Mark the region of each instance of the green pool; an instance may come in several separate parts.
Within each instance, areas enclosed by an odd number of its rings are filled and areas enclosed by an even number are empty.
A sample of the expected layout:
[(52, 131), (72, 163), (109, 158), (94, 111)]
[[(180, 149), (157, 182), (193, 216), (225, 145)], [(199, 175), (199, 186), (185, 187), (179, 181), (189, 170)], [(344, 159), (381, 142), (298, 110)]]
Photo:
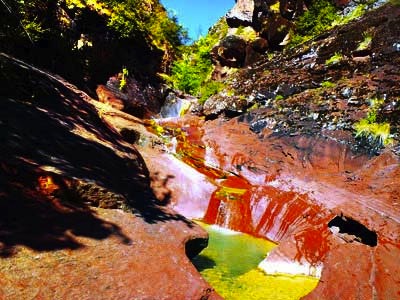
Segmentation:
[(193, 263), (206, 280), (210, 283), (221, 296), (228, 300), (245, 299), (280, 300), (299, 299), (313, 290), (318, 283), (318, 279), (312, 277), (302, 276), (280, 275), (267, 275), (256, 267), (265, 258), (266, 254), (274, 248), (276, 244), (259, 238), (255, 238), (249, 235), (231, 231), (199, 222), (209, 233), (209, 246), (199, 255), (193, 259)]

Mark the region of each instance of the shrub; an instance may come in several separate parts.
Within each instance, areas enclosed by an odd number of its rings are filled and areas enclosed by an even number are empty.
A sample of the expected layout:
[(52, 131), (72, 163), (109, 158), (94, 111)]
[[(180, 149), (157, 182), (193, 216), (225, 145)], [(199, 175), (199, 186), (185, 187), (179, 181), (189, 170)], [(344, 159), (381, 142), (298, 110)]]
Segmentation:
[(353, 125), (356, 132), (355, 137), (364, 137), (373, 145), (381, 146), (385, 146), (393, 143), (393, 139), (390, 138), (390, 123), (370, 123), (367, 119), (363, 119)]
[(205, 37), (200, 37), (200, 39), (191, 45), (187, 46), (183, 46), (182, 51), (183, 52), (182, 56), (173, 63), (170, 75), (164, 74), (159, 74), (164, 80), (175, 88), (190, 94), (201, 97), (201, 101), (205, 101), (208, 97), (222, 89), (222, 83), (214, 83), (210, 81), (211, 74), (213, 70), (213, 66), (210, 53), (212, 48), (222, 37), (226, 36), (228, 29), (228, 27), (224, 18), (222, 18), (208, 33)]
[(353, 127), (355, 130), (355, 137), (364, 139), (369, 147), (376, 152), (376, 151), (385, 146), (392, 144), (394, 140), (390, 136), (390, 124), (386, 122), (377, 122), (377, 115), (380, 108), (384, 102), (384, 99), (374, 98), (370, 100), (370, 108), (366, 117), (355, 123)]
[(330, 1), (326, 0), (322, 0), (320, 1), (314, 1), (307, 11), (302, 15), (299, 18), (295, 23), (295, 31), (291, 31), (291, 39), (290, 46), (294, 46), (302, 43), (325, 31), (330, 29), (334, 20), (338, 19), (337, 9)]
[(171, 80), (174, 88), (178, 89), (190, 94), (195, 94), (198, 92), (201, 85), (203, 75), (202, 72), (206, 66), (196, 60), (188, 54), (184, 54), (182, 58), (174, 63), (172, 67), (172, 73)]
[(340, 15), (338, 10), (332, 3), (332, 1), (324, 0), (319, 1), (314, 1), (307, 11), (296, 20), (295, 25), (295, 30), (291, 30), (290, 34), (291, 38), (290, 42), (287, 46), (292, 47), (305, 42), (326, 31), (336, 26), (346, 24), (355, 19), (360, 17), (366, 12), (368, 5), (373, 4), (373, 0), (366, 4), (358, 4), (351, 12), (346, 15)]

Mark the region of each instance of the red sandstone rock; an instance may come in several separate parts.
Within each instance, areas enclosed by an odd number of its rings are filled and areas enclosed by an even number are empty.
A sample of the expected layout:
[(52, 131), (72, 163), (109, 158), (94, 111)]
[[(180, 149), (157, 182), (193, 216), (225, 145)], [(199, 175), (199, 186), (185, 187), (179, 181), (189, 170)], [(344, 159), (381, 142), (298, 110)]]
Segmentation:
[[(393, 299), (397, 297), (400, 283), (397, 278), (400, 237), (399, 208), (393, 204), (392, 195), (400, 193), (398, 184), (400, 167), (399, 158), (388, 152), (371, 160), (366, 156), (357, 156), (342, 144), (332, 141), (308, 136), (283, 137), (265, 136), (261, 138), (250, 132), (247, 124), (234, 120), (228, 121), (216, 120), (205, 123), (194, 140), (199, 143), (199, 137), (207, 150), (202, 156), (203, 166), (211, 165), (220, 170), (220, 179), (216, 181), (217, 187), (209, 200), (192, 192), (191, 199), (174, 195), (181, 203), (174, 203), (175, 208), (184, 207), (183, 214), (194, 202), (196, 214), (200, 212), (199, 208), (209, 207), (204, 212), (204, 221), (278, 241), (279, 245), (260, 266), (270, 272), (282, 272), (310, 274), (322, 277), (317, 289), (308, 296), (313, 299), (367, 299), (375, 295), (380, 299)], [(378, 235), (377, 247), (361, 244), (353, 234), (333, 234), (328, 227), (329, 222), (342, 214), (360, 223)], [(151, 172), (158, 172), (157, 158), (152, 156)], [(162, 164), (164, 173), (168, 173), (168, 164)], [(179, 193), (179, 185), (172, 194)], [(201, 172), (202, 164), (195, 166)], [(177, 175), (178, 169), (174, 168), (172, 172)], [(190, 153), (190, 143), (185, 149)], [(185, 128), (181, 120), (179, 126)], [(186, 185), (183, 193), (188, 193)]]
[[(127, 142), (128, 138), (118, 134), (118, 129), (128, 129), (122, 125), (129, 124), (129, 130), (139, 130), (144, 122), (92, 99), (64, 80), (0, 53), (0, 66), (8, 69), (13, 76), (1, 77), (5, 88), (0, 103), (0, 117), (3, 137), (0, 155), (0, 299), (144, 299), (221, 299), (204, 280), (188, 260), (207, 245), (207, 233), (197, 225), (171, 210), (158, 205), (150, 188), (150, 174), (135, 146)], [(106, 119), (107, 114), (115, 116), (115, 126), (111, 128)], [(149, 134), (143, 137), (143, 142), (151, 143), (158, 141)], [(90, 205), (118, 209), (89, 208)], [(31, 95), (42, 95), (36, 98)]]
[(100, 102), (107, 104), (108, 104), (112, 107), (119, 110), (123, 110), (125, 106), (124, 105), (123, 100), (117, 98), (108, 88), (103, 85), (99, 85), (96, 90), (97, 95)]
[[(140, 217), (117, 210), (92, 209), (92, 213), (105, 228), (92, 227), (85, 230), (92, 230), (93, 237), (86, 237), (76, 232), (70, 232), (69, 236), (80, 246), (76, 249), (60, 249), (53, 251), (36, 251), (23, 247), (18, 247), (11, 257), (3, 258), (0, 265), (0, 299), (14, 300), (39, 298), (44, 299), (154, 299), (221, 299), (204, 280), (190, 262), (185, 253), (185, 244), (189, 239), (198, 238), (207, 238), (207, 233), (198, 226), (184, 220), (167, 220), (153, 224), (147, 223)], [(103, 236), (103, 232), (107, 227), (111, 230), (109, 236)]]

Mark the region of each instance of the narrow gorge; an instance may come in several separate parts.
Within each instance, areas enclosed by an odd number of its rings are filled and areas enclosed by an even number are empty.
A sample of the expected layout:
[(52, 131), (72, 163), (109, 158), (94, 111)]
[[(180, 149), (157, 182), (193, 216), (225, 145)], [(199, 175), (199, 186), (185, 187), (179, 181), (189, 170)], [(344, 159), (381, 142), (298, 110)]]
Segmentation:
[(157, 0), (135, 1), (59, 1), (35, 0), (29, 3), (8, 1), (0, 3), (2, 19), (0, 38), (0, 299), (309, 299), (399, 299), (400, 295), (400, 8), (398, 1), (341, 1), (239, 0), (201, 39), (185, 45), (186, 31)]

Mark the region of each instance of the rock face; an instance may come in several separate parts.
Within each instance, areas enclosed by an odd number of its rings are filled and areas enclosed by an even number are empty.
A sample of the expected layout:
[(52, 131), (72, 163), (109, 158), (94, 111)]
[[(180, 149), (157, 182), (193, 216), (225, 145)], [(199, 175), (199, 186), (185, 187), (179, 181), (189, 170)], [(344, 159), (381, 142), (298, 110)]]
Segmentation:
[(193, 257), (207, 245), (207, 234), (199, 227), (173, 211), (160, 205), (152, 191), (150, 174), (141, 156), (135, 147), (124, 140), (132, 141), (135, 131), (125, 127), (120, 136), (100, 118), (108, 112), (133, 117), (93, 100), (63, 79), (0, 53), (0, 77), (2, 84), (0, 90), (0, 132), (3, 140), (0, 146), (0, 260), (0, 299), (27, 299), (31, 298), (60, 299), (216, 299), (220, 298), (201, 277), (189, 261), (188, 256)]
[[(397, 71), (400, 67), (398, 44), (400, 7), (386, 5), (345, 26), (335, 29), (316, 40), (273, 58), (265, 58), (229, 77), (231, 94), (225, 92), (211, 98), (203, 105), (207, 121), (189, 117), (178, 120), (160, 120), (155, 123), (163, 129), (163, 137), (171, 140), (163, 151), (170, 152), (196, 170), (184, 179), (187, 169), (180, 173), (178, 162), (153, 154), (144, 155), (153, 178), (158, 174), (164, 184), (153, 185), (162, 195), (168, 194), (169, 205), (187, 216), (202, 217), (204, 221), (277, 241), (279, 245), (260, 265), (266, 272), (275, 273), (309, 274), (321, 278), (320, 284), (304, 299), (397, 299), (399, 294), (400, 217), (399, 194), (400, 170), (399, 147), (399, 80)], [(376, 114), (376, 122), (390, 122), (393, 145), (376, 147), (374, 140), (365, 141), (355, 136), (354, 125), (358, 120)], [(192, 192), (186, 186), (180, 187), (179, 182), (195, 183), (197, 178), (196, 192)], [(371, 41), (362, 47), (366, 32), (372, 34)], [(339, 59), (332, 59), (340, 51)], [(250, 107), (254, 108), (243, 114)]]
[[(233, 91), (230, 95), (219, 94), (208, 99), (204, 111), (207, 117), (210, 113), (210, 107), (218, 107), (221, 103), (225, 103), (224, 108), (219, 110), (221, 115), (228, 111), (235, 111), (237, 106), (230, 99), (241, 98), (248, 108), (256, 106), (260, 109), (249, 112), (244, 118), (249, 121), (251, 129), (258, 133), (271, 130), (277, 133), (296, 135), (301, 133), (308, 134), (321, 134), (330, 138), (338, 139), (345, 143), (352, 143), (354, 148), (364, 148), (369, 145), (361, 139), (353, 140), (354, 123), (365, 117), (375, 109), (371, 103), (376, 99), (384, 99), (376, 112), (379, 122), (390, 122), (392, 137), (398, 141), (399, 91), (398, 79), (399, 58), (400, 52), (396, 48), (399, 32), (399, 8), (388, 5), (367, 14), (360, 19), (330, 32), (323, 38), (305, 44), (283, 55), (278, 55), (273, 59), (264, 57), (253, 65), (243, 69), (230, 78), (231, 85), (227, 89)], [(363, 51), (359, 50), (366, 32), (371, 32), (371, 42)], [(340, 53), (340, 60), (334, 64), (327, 63), (336, 53)], [(370, 143), (371, 152), (375, 152), (373, 143)], [(396, 145), (393, 151), (398, 151)]]
[[(283, 50), (284, 46), (288, 44), (291, 38), (297, 32), (296, 28), (298, 19), (307, 11), (314, 11), (313, 1), (295, 0), (261, 1), (259, 0), (239, 0), (231, 10), (226, 14), (225, 19), (227, 24), (231, 30), (228, 36), (241, 36), (233, 31), (236, 29), (239, 31), (246, 26), (253, 29), (256, 33), (257, 37), (265, 39), (267, 42), (266, 46), (260, 51), (252, 47), (252, 40), (246, 40), (247, 51), (244, 59), (235, 61), (234, 67), (244, 67), (256, 62), (260, 55)], [(376, 8), (382, 5), (383, 1), (377, 1), (373, 3), (346, 1), (331, 1), (332, 5), (332, 11), (336, 7), (339, 15), (347, 16), (361, 7)], [(223, 66), (231, 66), (226, 60), (223, 55), (216, 55), (217, 50), (228, 49), (232, 54), (235, 50), (234, 43), (227, 47), (222, 47), (222, 42), (214, 48), (213, 59)], [(240, 44), (237, 51), (241, 51), (242, 46)], [(322, 23), (325, 21), (317, 21)]]
[(233, 116), (238, 115), (244, 112), (248, 108), (248, 104), (247, 100), (241, 97), (235, 96), (231, 96), (231, 97), (223, 95), (223, 96), (219, 95), (215, 95), (207, 99), (203, 106), (202, 113), (209, 119), (214, 118), (221, 114), (224, 114), (229, 116)]
[(262, 23), (262, 27), (259, 33), (259, 35), (267, 40), (269, 45), (271, 49), (280, 49), (282, 43), (289, 32), (290, 29), (293, 28), (293, 24), (288, 20), (280, 15), (277, 14), (272, 16), (267, 19)]
[(238, 0), (233, 8), (228, 12), (226, 16), (226, 20), (229, 26), (232, 27), (247, 26), (251, 26), (253, 23), (253, 18), (255, 5), (254, 1), (242, 0)]
[[(172, 160), (167, 163), (164, 156), (144, 154), (151, 173), (166, 178), (166, 174), (170, 175), (164, 186), (154, 187), (160, 191), (169, 191), (169, 205), (183, 214), (202, 219), (207, 222), (276, 241), (280, 244), (259, 266), (269, 273), (280, 273), (305, 274), (321, 277), (320, 285), (305, 299), (334, 299), (341, 297), (348, 299), (366, 299), (372, 294), (379, 298), (395, 299), (399, 291), (397, 257), (400, 253), (400, 209), (398, 202), (400, 171), (400, 159), (390, 151), (373, 158), (355, 153), (347, 146), (336, 141), (316, 136), (279, 136), (265, 132), (261, 136), (251, 132), (248, 123), (238, 117), (228, 121), (218, 120), (201, 123), (189, 118), (174, 124), (173, 120), (158, 123), (166, 128), (180, 128), (187, 134), (184, 138), (176, 137), (177, 141), (173, 149), (181, 159), (198, 171), (190, 172)], [(197, 177), (196, 191), (191, 193), (187, 186)], [(197, 124), (197, 129), (192, 129), (190, 124)], [(189, 183), (180, 186), (180, 181)], [(147, 154), (148, 150), (140, 149)]]
[(126, 86), (122, 87), (120, 86), (121, 78), (115, 76), (108, 79), (106, 86), (100, 84), (95, 91), (100, 102), (108, 104), (112, 107), (140, 118), (149, 118), (159, 113), (161, 108), (161, 101), (162, 95), (160, 91), (161, 89), (159, 85), (156, 84), (157, 88), (151, 85), (147, 85), (136, 80), (131, 76), (126, 79)]
[(222, 66), (236, 67), (241, 67), (244, 62), (246, 54), (246, 41), (240, 37), (235, 35), (230, 35), (221, 40), (219, 44), (212, 49), (211, 55), (214, 62), (217, 63), (219, 62)]

